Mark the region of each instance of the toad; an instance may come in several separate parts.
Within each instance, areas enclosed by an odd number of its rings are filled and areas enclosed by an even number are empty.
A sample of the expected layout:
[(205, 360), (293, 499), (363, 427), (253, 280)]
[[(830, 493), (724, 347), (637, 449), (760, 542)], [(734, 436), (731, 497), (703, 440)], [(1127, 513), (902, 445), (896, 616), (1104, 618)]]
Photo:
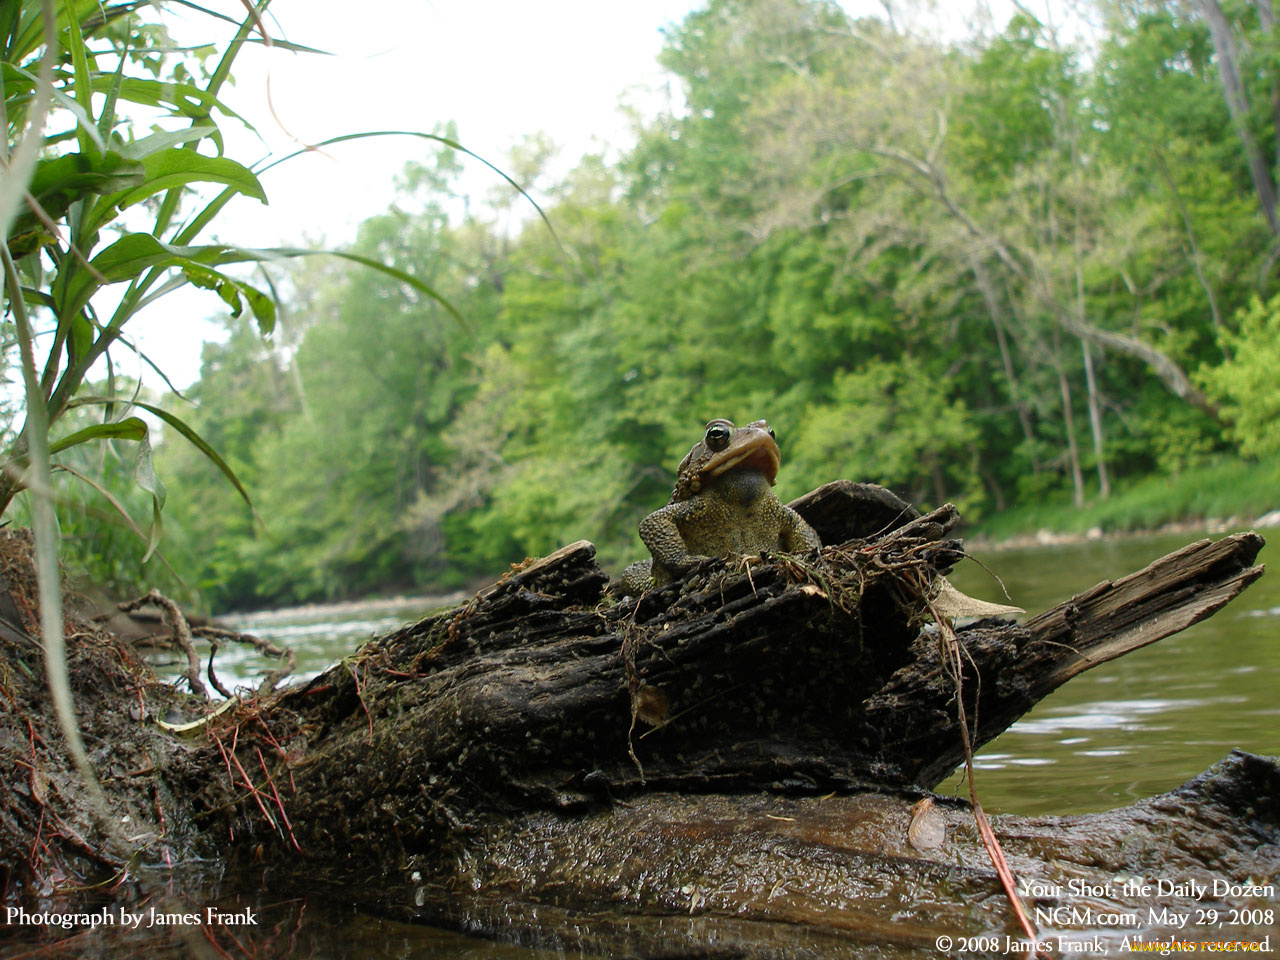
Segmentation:
[(734, 555), (754, 555), (763, 552), (801, 552), (821, 546), (815, 530), (792, 509), (782, 504), (772, 491), (781, 457), (775, 434), (764, 419), (738, 428), (729, 420), (715, 419), (708, 423), (702, 440), (695, 444), (678, 467), (675, 487), (668, 504), (643, 519), (639, 528), (641, 538), (652, 554), (652, 560), (633, 563), (623, 573), (619, 593), (635, 595), (650, 587), (672, 582), (702, 559)]

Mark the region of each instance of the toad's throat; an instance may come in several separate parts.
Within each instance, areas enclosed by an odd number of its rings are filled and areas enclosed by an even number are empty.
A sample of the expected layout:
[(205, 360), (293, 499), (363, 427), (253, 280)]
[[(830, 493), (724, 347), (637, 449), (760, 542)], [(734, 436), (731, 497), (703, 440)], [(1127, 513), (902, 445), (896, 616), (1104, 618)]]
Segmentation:
[[(764, 472), (756, 469), (740, 468), (716, 478), (711, 488), (722, 501), (739, 503), (745, 508), (760, 501), (762, 497), (771, 496), (768, 492), (773, 482)], [(743, 551), (749, 553), (755, 551), (748, 549)]]
[(765, 475), (770, 485), (774, 485), (780, 464), (780, 451), (771, 437), (764, 435), (741, 446), (732, 447), (711, 459), (702, 472), (705, 477), (718, 477), (730, 471), (740, 469), (758, 471)]

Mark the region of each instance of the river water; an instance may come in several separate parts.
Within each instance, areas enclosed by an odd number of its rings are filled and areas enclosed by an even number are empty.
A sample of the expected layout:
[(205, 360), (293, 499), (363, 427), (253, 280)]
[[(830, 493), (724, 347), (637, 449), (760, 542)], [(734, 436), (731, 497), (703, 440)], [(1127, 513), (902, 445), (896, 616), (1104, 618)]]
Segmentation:
[[(1280, 575), (1266, 575), (1215, 616), (1175, 636), (1084, 673), (1056, 691), (978, 755), (978, 787), (984, 805), (990, 812), (1033, 814), (1094, 812), (1174, 788), (1236, 748), (1273, 755), (1280, 749)], [(1101, 541), (1048, 548), (978, 551), (976, 559), (1001, 578), (1013, 603), (1035, 614), (1103, 580), (1120, 577), (1197, 538), (1182, 534)], [(471, 939), (460, 935), (361, 915), (347, 904), (312, 900), (297, 913), (308, 918), (295, 927), (293, 944), (313, 956), (495, 958), (528, 960), (562, 955)], [(385, 604), (283, 611), (228, 618), (227, 624), (295, 648), (299, 657), (297, 676), (311, 677), (356, 650), (363, 641), (418, 619), (442, 604), (426, 600), (403, 600)], [(220, 651), (216, 665), (224, 683), (252, 685), (266, 665), (251, 650)], [(964, 561), (950, 579), (966, 594), (1002, 602), (1001, 588), (977, 562)], [(939, 791), (968, 795), (958, 775), (949, 779)], [(1261, 562), (1280, 556), (1275, 546), (1264, 548)]]
[[(1272, 755), (1280, 753), (1280, 572), (1268, 572), (1218, 614), (1176, 635), (1080, 674), (1052, 694), (978, 754), (978, 786), (983, 805), (992, 811), (1031, 814), (1092, 812), (1119, 806), (1178, 786), (1236, 748)], [(1128, 574), (1197, 538), (1189, 534), (1176, 534), (1091, 542), (1046, 548), (980, 552), (975, 556), (1001, 578), (1014, 603), (1036, 614), (1103, 580)], [(964, 562), (950, 579), (963, 591), (989, 600), (1001, 600), (1000, 587), (976, 563)], [(1268, 544), (1258, 562), (1280, 560), (1280, 546)], [(939, 790), (963, 793), (955, 777)]]

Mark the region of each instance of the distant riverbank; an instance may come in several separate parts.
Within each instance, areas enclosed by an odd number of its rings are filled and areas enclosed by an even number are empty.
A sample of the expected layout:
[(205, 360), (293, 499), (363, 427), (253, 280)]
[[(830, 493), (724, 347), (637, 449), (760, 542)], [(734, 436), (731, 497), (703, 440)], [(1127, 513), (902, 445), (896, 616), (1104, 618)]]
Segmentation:
[(257, 625), (382, 617), (405, 611), (415, 611), (420, 616), (465, 602), (473, 595), (465, 591), (455, 591), (447, 593), (374, 597), (328, 603), (314, 603), (288, 607), (279, 607), (256, 611), (245, 611), (215, 615), (214, 620), (231, 625), (250, 623)]
[(1118, 480), (1109, 499), (1099, 499), (1095, 493), (1083, 507), (1075, 507), (1068, 494), (1053, 493), (1034, 503), (1016, 507), (977, 519), (963, 534), (969, 546), (993, 549), (1044, 546), (1121, 536), (1168, 532), (1198, 532), (1217, 533), (1249, 527), (1266, 528), (1280, 526), (1280, 457), (1254, 463), (1225, 459), (1168, 475), (1154, 475), (1135, 480)]
[(1280, 508), (1256, 518), (1230, 517), (1224, 520), (1214, 518), (1185, 520), (1163, 524), (1155, 528), (1107, 531), (1096, 525), (1083, 532), (1058, 532), (1044, 527), (1032, 533), (1019, 534), (995, 539), (982, 532), (965, 537), (966, 548), (991, 551), (1020, 549), (1061, 545), (1120, 538), (1153, 536), (1178, 533), (1217, 535), (1247, 529), (1265, 530), (1280, 527)]
[[(1216, 534), (1248, 528), (1266, 529), (1280, 527), (1280, 457), (1255, 463), (1226, 459), (1170, 475), (1117, 480), (1111, 496), (1104, 501), (1094, 496), (1083, 508), (1075, 508), (1068, 493), (1056, 491), (1028, 504), (978, 518), (960, 532), (969, 549), (996, 550), (1041, 547), (1161, 533)], [(467, 601), (474, 590), (380, 597), (220, 615), (216, 618), (228, 624), (336, 620), (377, 617), (412, 610), (418, 616)]]

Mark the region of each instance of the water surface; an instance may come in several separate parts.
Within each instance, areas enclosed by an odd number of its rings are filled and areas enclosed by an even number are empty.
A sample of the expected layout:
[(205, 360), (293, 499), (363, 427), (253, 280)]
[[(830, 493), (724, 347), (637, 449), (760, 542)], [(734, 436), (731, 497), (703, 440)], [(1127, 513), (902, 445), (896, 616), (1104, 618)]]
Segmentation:
[[(1090, 670), (1068, 681), (978, 754), (979, 794), (988, 810), (1026, 814), (1095, 812), (1171, 789), (1204, 770), (1236, 747), (1273, 756), (1280, 750), (1280, 576), (1270, 571), (1216, 615), (1178, 634)], [(1121, 577), (1194, 540), (1194, 536), (1179, 534), (1103, 541), (1046, 548), (977, 552), (974, 557), (1002, 579), (1014, 603), (1036, 614), (1104, 580)], [(999, 585), (973, 561), (965, 561), (950, 579), (962, 590), (985, 599), (1002, 600)], [(955, 776), (939, 790), (967, 793)], [(1275, 545), (1266, 546), (1258, 559), (1263, 563), (1278, 556)]]

